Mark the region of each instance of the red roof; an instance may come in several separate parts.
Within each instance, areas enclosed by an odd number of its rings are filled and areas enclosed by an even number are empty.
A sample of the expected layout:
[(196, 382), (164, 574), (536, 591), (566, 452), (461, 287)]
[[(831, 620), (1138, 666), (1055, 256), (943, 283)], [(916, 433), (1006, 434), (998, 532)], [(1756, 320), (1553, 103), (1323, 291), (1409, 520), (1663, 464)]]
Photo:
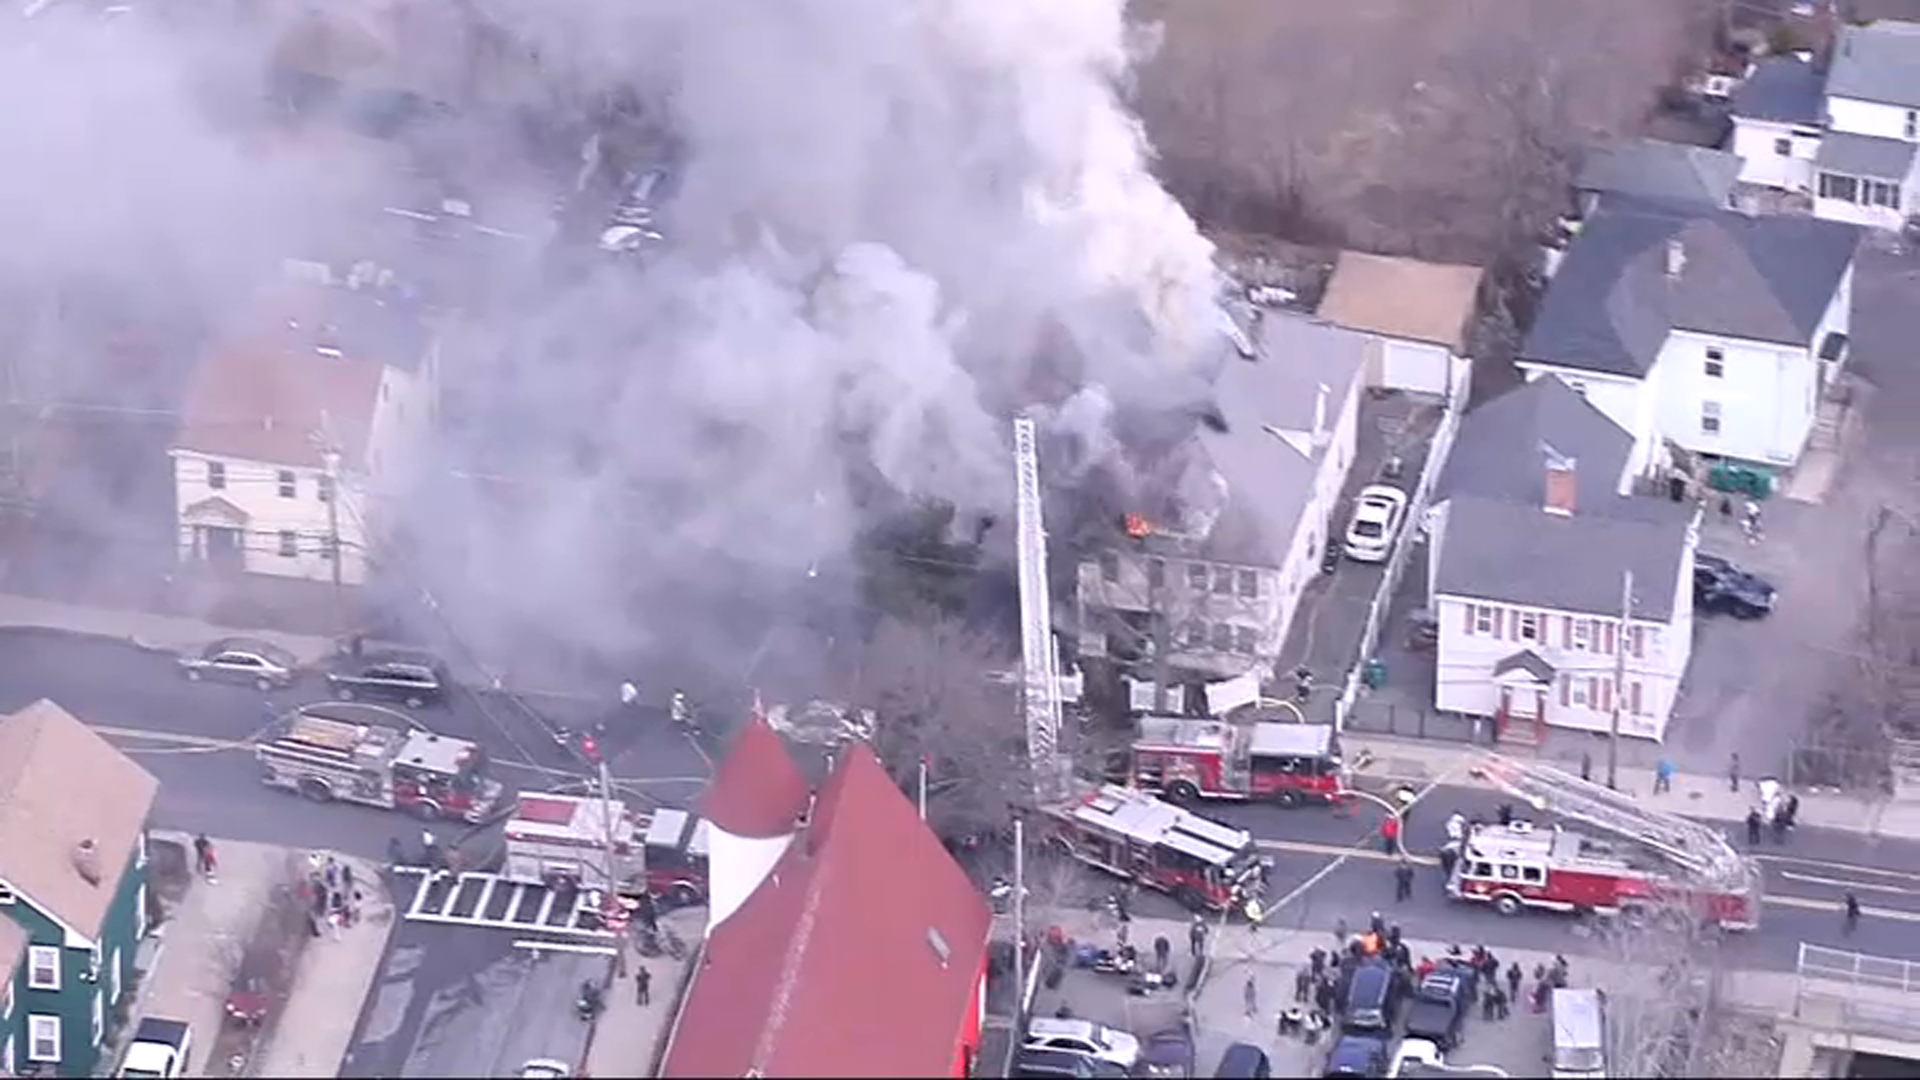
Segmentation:
[(763, 839), (790, 835), (807, 806), (811, 788), (780, 739), (757, 711), (721, 761), (702, 798), (702, 811), (711, 826), (738, 837)]
[(741, 908), (712, 931), (675, 1027), (661, 1074), (668, 1077), (935, 1077), (952, 1075), (977, 1008), (992, 915), (979, 892), (865, 746), (850, 749), (820, 794), (812, 821)]

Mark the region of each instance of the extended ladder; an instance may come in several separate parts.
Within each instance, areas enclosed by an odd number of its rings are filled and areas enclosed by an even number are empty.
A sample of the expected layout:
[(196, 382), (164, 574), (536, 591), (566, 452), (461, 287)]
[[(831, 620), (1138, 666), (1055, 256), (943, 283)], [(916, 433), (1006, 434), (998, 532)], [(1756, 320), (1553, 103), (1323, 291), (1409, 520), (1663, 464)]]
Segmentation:
[(1488, 781), (1538, 810), (1573, 819), (1619, 835), (1654, 851), (1703, 880), (1730, 888), (1748, 883), (1749, 864), (1718, 831), (1675, 814), (1649, 809), (1619, 792), (1548, 766), (1524, 763), (1496, 754), (1487, 754), (1477, 770)]

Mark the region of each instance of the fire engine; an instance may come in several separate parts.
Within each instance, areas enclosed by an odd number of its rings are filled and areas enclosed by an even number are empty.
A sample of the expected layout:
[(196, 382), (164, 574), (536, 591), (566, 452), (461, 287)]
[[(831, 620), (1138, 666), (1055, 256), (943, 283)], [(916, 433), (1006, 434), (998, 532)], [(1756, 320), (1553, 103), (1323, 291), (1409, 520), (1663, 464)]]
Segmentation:
[(1490, 756), (1480, 770), (1482, 776), (1537, 809), (1611, 835), (1605, 837), (1565, 826), (1524, 821), (1470, 826), (1460, 841), (1449, 845), (1458, 854), (1446, 886), (1453, 899), (1491, 904), (1505, 915), (1529, 909), (1639, 918), (1690, 910), (1699, 922), (1732, 931), (1756, 928), (1763, 894), (1757, 862), (1742, 855), (1718, 832), (1682, 817), (1645, 808), (1618, 792), (1551, 768)]
[(1131, 748), (1133, 783), (1144, 789), (1161, 793), (1177, 803), (1201, 798), (1271, 801), (1287, 807), (1310, 801), (1339, 801), (1348, 787), (1335, 733), (1330, 725), (1261, 722), (1249, 724), (1169, 717), (1145, 717), (1139, 723), (1139, 733)]
[[(486, 753), (470, 741), (435, 734), (384, 708), (331, 704), (306, 706), (280, 718), (256, 749), (264, 783), (297, 792), (317, 801), (337, 800), (411, 812), (422, 819), (456, 818), (475, 823), (482, 821), (500, 798), (502, 785), (486, 776)], [(391, 716), (392, 723), (378, 722)]]
[(556, 794), (529, 793), (520, 795), (504, 831), (506, 854), (501, 877), (515, 882), (611, 891), (618, 895), (635, 895), (644, 889), (680, 905), (700, 903), (706, 895), (706, 823), (680, 810), (660, 810), (651, 815), (637, 814), (619, 800)]
[(1214, 822), (1136, 789), (1107, 785), (1044, 808), (1049, 845), (1064, 855), (1142, 885), (1170, 893), (1191, 909), (1220, 911), (1234, 909), (1259, 892), (1262, 863), (1249, 833)]

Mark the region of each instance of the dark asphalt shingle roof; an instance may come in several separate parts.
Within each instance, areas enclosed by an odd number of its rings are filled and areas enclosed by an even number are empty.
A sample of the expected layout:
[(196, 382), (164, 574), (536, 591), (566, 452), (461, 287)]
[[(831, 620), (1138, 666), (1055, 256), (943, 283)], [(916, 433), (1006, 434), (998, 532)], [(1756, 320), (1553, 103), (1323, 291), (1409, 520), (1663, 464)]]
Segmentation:
[(1742, 167), (1741, 157), (1725, 151), (1652, 139), (1622, 141), (1589, 150), (1575, 185), (1579, 190), (1705, 208), (1726, 208)]
[(1545, 500), (1545, 448), (1576, 463), (1576, 509), (1602, 506), (1619, 497), (1618, 488), (1634, 443), (1631, 436), (1556, 376), (1549, 374), (1523, 384), (1472, 410), (1463, 418), (1437, 486), (1438, 499), (1473, 496), (1538, 506)]
[(1464, 496), (1450, 500), (1436, 576), (1435, 594), (1586, 613), (1617, 613), (1623, 572), (1632, 571), (1635, 581), (1635, 615), (1648, 620), (1667, 620), (1671, 615), (1694, 506), (1652, 498), (1621, 497), (1594, 513), (1579, 509), (1572, 515), (1550, 514), (1535, 505)]
[(1874, 137), (1842, 132), (1829, 131), (1822, 139), (1815, 161), (1820, 171), (1899, 182), (1907, 176), (1915, 155), (1915, 144), (1896, 139)]
[(1738, 118), (1789, 124), (1820, 125), (1824, 111), (1824, 91), (1821, 73), (1814, 65), (1790, 56), (1779, 56), (1762, 59), (1734, 94), (1731, 113)]
[(1556, 669), (1531, 649), (1523, 649), (1504, 658), (1495, 664), (1493, 670), (1495, 678), (1516, 670), (1523, 670), (1541, 682), (1550, 683), (1554, 681), (1556, 674)]
[[(1861, 231), (1854, 226), (1806, 217), (1752, 217), (1735, 212), (1689, 213), (1637, 206), (1602, 208), (1575, 238), (1548, 289), (1521, 352), (1521, 361), (1639, 378), (1649, 370), (1671, 330), (1686, 330), (1779, 343), (1808, 342), (1854, 257)], [(1667, 273), (1669, 241), (1678, 240), (1686, 257), (1679, 276), (1670, 280)]]
[(1851, 26), (1844, 29), (1834, 50), (1826, 85), (1827, 95), (1920, 109), (1920, 23), (1884, 21), (1867, 26)]

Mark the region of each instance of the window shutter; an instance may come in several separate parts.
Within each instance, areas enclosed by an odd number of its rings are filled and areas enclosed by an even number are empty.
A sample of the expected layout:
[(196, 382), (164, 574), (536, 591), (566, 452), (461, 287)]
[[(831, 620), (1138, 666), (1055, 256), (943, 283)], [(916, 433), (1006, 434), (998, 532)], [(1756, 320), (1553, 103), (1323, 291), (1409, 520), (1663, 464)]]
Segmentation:
[(1571, 686), (1573, 677), (1569, 675), (1563, 675), (1560, 680), (1560, 703), (1564, 708), (1571, 705)]
[(1637, 716), (1643, 715), (1642, 710), (1642, 684), (1636, 680), (1628, 685), (1628, 707), (1631, 714)]
[(1637, 659), (1643, 658), (1645, 645), (1646, 628), (1636, 626), (1631, 629), (1630, 634), (1632, 656)]
[(1562, 623), (1563, 629), (1563, 634), (1562, 647), (1565, 649), (1571, 649), (1572, 645), (1573, 623), (1573, 618), (1570, 616), (1565, 616)]
[(1606, 622), (1602, 628), (1602, 634), (1601, 653), (1608, 655), (1613, 655), (1615, 648), (1615, 642), (1617, 627), (1613, 622)]
[(1613, 683), (1611, 679), (1597, 679), (1596, 696), (1597, 706), (1600, 711), (1611, 712), (1613, 701)]
[(1463, 617), (1463, 632), (1470, 637), (1475, 631), (1476, 605), (1470, 604), (1462, 604)]
[(1520, 636), (1520, 614), (1518, 610), (1510, 610), (1506, 612), (1508, 624), (1507, 640), (1518, 640)]

